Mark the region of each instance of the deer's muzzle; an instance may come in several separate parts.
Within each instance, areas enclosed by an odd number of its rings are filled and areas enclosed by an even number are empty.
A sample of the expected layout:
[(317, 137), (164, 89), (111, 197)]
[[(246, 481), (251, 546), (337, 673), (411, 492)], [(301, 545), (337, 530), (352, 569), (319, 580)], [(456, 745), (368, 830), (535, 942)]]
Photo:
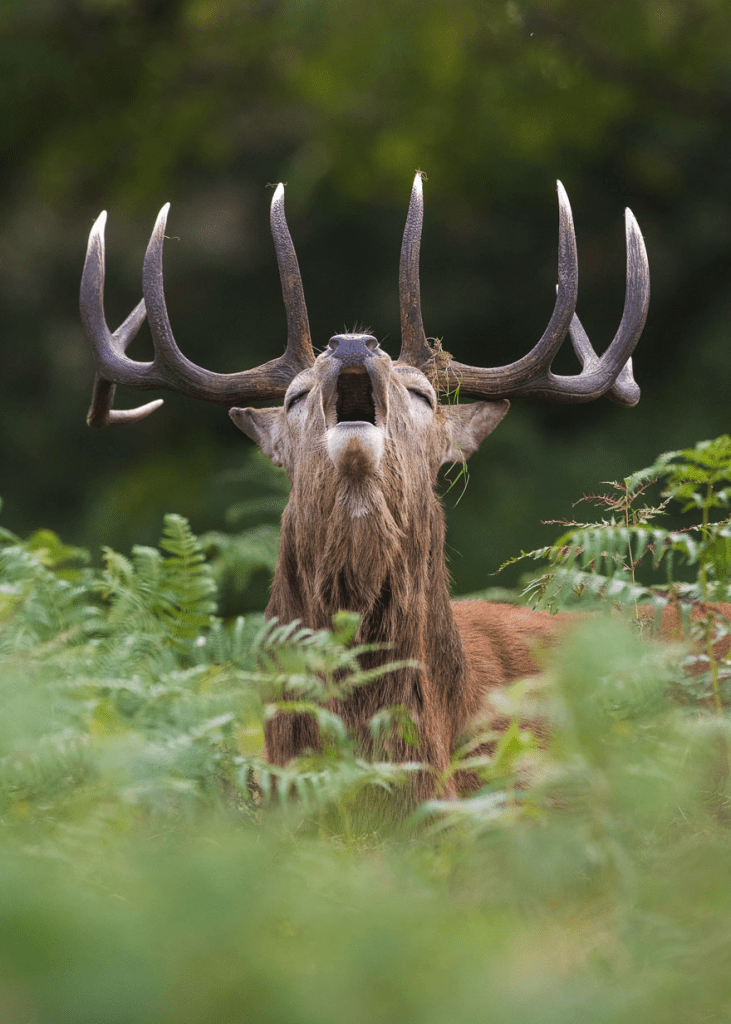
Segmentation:
[(388, 410), (388, 397), (384, 374), (388, 373), (389, 359), (373, 336), (365, 334), (337, 335), (330, 340), (326, 358), (333, 361), (328, 368), (328, 382), (323, 388), (323, 403), (328, 427), (326, 436), (328, 453), (336, 468), (342, 475), (363, 477), (378, 470), (383, 451)]

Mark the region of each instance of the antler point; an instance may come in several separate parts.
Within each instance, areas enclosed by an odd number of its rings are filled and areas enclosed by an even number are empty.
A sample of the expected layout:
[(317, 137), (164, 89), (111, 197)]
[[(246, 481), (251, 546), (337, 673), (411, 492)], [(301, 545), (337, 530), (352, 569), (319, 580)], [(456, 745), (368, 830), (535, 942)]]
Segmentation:
[(629, 207), (625, 208), (625, 224), (628, 231), (632, 230), (639, 233), (640, 230), (637, 221)]
[(119, 410), (109, 409), (106, 414), (105, 421), (100, 425), (121, 425), (138, 422), (150, 415), (164, 404), (164, 399), (156, 399), (141, 406), (126, 410)]
[(158, 215), (153, 233), (163, 235), (166, 227), (166, 224), (171, 204), (167, 201), (160, 210)]
[(89, 236), (89, 249), (95, 243), (100, 246), (103, 251), (104, 247), (104, 236), (107, 217), (107, 211), (105, 210), (99, 214), (92, 227)]

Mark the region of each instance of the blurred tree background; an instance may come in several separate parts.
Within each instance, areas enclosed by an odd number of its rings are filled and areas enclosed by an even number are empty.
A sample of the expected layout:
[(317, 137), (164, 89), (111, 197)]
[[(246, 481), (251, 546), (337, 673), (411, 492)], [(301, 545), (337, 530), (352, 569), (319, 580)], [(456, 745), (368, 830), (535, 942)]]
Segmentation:
[[(88, 232), (100, 209), (107, 208), (107, 313), (114, 328), (138, 300), (143, 252), (158, 208), (172, 200), (165, 265), (167, 302), (178, 342), (189, 358), (219, 372), (234, 372), (275, 356), (283, 347), (285, 320), (268, 222), (269, 182), (286, 181), (288, 218), (299, 256), (316, 346), (354, 323), (368, 324), (392, 353), (398, 350), (398, 257), (412, 176), (417, 167), (428, 173), (421, 284), (426, 331), (464, 362), (498, 365), (523, 355), (541, 334), (554, 303), (557, 228), (554, 180), (561, 178), (573, 203), (579, 250), (579, 314), (600, 352), (610, 341), (621, 317), (624, 289), (623, 207), (631, 206), (645, 235), (652, 273), (651, 313), (634, 362), (643, 400), (631, 411), (603, 402), (573, 407), (516, 401), (509, 417), (472, 460), (469, 485), (447, 494), (451, 564), (458, 593), (484, 587), (503, 558), (551, 539), (556, 531), (539, 521), (565, 515), (576, 497), (652, 461), (655, 453), (727, 431), (731, 265), (728, 171), (731, 143), (731, 8), (719, 0), (624, 0), (597, 6), (574, 0), (331, 0), (5, 0), (0, 10), (0, 215), (1, 477), (5, 525), (25, 533), (40, 525), (58, 530), (69, 542), (125, 546), (157, 537), (162, 512), (184, 513), (197, 531), (224, 526), (228, 506), (267, 491), (254, 466), (239, 480), (251, 447), (220, 408), (165, 394), (164, 408), (139, 425), (94, 432), (84, 425), (94, 370), (78, 317), (78, 286)], [(119, 392), (117, 406), (139, 404), (141, 395)], [(130, 353), (146, 359), (144, 329)], [(574, 361), (569, 351), (556, 362), (566, 373)]]

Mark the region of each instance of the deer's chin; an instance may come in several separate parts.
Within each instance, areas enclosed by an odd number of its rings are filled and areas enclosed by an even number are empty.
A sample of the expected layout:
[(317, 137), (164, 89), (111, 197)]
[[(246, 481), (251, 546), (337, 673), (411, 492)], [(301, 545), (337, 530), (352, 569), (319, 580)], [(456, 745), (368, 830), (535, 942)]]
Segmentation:
[(379, 468), (384, 448), (384, 433), (382, 429), (366, 421), (345, 421), (327, 429), (326, 439), (328, 455), (340, 475), (357, 483), (376, 473)]

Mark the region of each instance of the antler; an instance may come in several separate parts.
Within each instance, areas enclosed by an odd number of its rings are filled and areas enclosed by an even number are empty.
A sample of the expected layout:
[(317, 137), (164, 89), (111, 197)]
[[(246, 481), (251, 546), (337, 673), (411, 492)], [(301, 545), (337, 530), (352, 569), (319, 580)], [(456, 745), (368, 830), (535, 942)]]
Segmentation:
[[(421, 175), (417, 174), (412, 191), (402, 250), (400, 274), (400, 295), (402, 330), (401, 360), (420, 367), (436, 376), (440, 384), (459, 390), (463, 396), (483, 399), (530, 395), (565, 402), (588, 402), (605, 394), (618, 404), (631, 406), (639, 402), (640, 390), (632, 376), (631, 356), (645, 324), (649, 302), (649, 268), (642, 235), (630, 209), (625, 212), (627, 255), (627, 284), (624, 311), (617, 334), (601, 358), (597, 356), (575, 312), (578, 281), (578, 268), (573, 220), (567, 195), (561, 183), (557, 182), (559, 205), (559, 245), (557, 297), (553, 313), (543, 336), (528, 354), (512, 364), (495, 368), (472, 367), (451, 359), (445, 367), (436, 366), (435, 353), (427, 343), (422, 323), (419, 298), (418, 262), (423, 206)], [(568, 331), (582, 367), (581, 373), (573, 376), (554, 375), (549, 368)]]
[[(169, 203), (160, 210), (146, 253), (143, 268), (143, 299), (114, 334), (109, 330), (104, 313), (105, 252), (104, 239), (106, 212), (102, 213), (91, 230), (81, 285), (80, 310), (86, 335), (92, 345), (97, 367), (91, 406), (87, 418), (89, 425), (98, 426), (137, 421), (147, 416), (163, 403), (159, 399), (132, 410), (120, 411), (111, 408), (117, 383), (143, 389), (166, 388), (192, 397), (229, 405), (245, 404), (250, 401), (267, 400), (281, 401), (291, 380), (315, 361), (298, 263), (284, 214), (284, 187), (280, 184), (275, 191), (271, 206), (271, 226), (280, 273), (288, 325), (287, 347), (283, 355), (256, 368), (231, 374), (219, 374), (199, 367), (184, 356), (175, 342), (165, 303), (162, 264), (164, 235)], [(141, 363), (126, 356), (126, 348), (139, 329), (147, 314), (154, 345), (154, 360)]]
[(422, 173), (418, 171), (414, 180), (402, 244), (399, 274), (399, 287), (402, 337), (402, 346), (399, 360), (412, 365), (419, 366), (435, 356), (427, 341), (423, 325), (420, 302), (419, 262), (421, 236), (423, 220), (423, 196)]

